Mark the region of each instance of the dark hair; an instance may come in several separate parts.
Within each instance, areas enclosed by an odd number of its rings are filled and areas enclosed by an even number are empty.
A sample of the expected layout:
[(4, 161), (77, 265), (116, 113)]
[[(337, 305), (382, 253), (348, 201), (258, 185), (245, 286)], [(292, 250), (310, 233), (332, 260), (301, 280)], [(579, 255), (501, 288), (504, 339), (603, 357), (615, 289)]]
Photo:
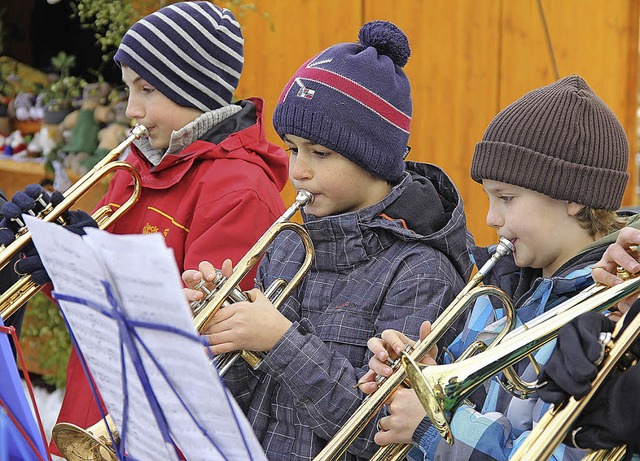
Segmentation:
[(590, 236), (595, 239), (601, 238), (613, 232), (624, 228), (627, 224), (626, 220), (618, 216), (615, 211), (611, 211), (599, 208), (593, 208), (586, 205), (575, 217), (582, 228), (588, 231)]

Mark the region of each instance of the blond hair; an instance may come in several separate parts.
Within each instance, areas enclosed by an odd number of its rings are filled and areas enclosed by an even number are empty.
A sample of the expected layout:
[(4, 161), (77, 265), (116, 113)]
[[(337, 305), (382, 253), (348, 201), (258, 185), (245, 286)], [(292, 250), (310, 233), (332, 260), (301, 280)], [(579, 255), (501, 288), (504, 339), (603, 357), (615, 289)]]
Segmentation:
[(588, 231), (589, 234), (592, 238), (597, 239), (601, 238), (613, 232), (621, 229), (627, 225), (627, 221), (623, 218), (618, 216), (615, 211), (611, 211), (602, 209), (585, 206), (575, 217), (582, 228)]

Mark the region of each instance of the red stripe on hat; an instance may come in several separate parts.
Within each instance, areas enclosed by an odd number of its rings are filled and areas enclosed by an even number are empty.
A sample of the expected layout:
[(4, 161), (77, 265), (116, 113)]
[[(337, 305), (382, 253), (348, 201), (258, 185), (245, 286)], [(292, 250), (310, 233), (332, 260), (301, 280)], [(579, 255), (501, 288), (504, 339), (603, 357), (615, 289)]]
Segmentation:
[(306, 67), (299, 72), (295, 77), (313, 80), (331, 87), (356, 100), (388, 121), (392, 124), (409, 133), (411, 118), (377, 95), (364, 87), (338, 74), (323, 69)]
[[(293, 75), (285, 86), (280, 96), (277, 104), (281, 104), (286, 98), (286, 97), (295, 81), (296, 78), (298, 78), (298, 73), (297, 73)], [(310, 62), (316, 57), (314, 56), (305, 62), (301, 67), (301, 68), (305, 69), (309, 62)]]

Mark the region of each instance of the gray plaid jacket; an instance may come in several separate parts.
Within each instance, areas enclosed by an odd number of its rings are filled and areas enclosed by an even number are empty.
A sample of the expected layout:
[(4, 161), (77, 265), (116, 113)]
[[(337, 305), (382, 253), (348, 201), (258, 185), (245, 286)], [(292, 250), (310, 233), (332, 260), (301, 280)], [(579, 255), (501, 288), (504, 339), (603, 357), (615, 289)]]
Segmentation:
[[(462, 288), (471, 270), (462, 202), (455, 187), (443, 171), (433, 165), (408, 163), (404, 178), (382, 202), (362, 210), (318, 219), (307, 215), (304, 224), (315, 245), (314, 265), (302, 283), (282, 307), (283, 314), (294, 323), (255, 372), (243, 362), (226, 375), (225, 381), (248, 417), (270, 460), (308, 460), (313, 458), (340, 428), (365, 397), (354, 385), (367, 370), (370, 356), (366, 344), (368, 339), (389, 328), (400, 330), (415, 338), (423, 320), (434, 320)], [(258, 284), (266, 287), (276, 278), (291, 279), (302, 259), (302, 247), (297, 236), (281, 234), (265, 255), (258, 271)], [(372, 441), (377, 417), (360, 436), (343, 459), (367, 459), (378, 448)], [(454, 327), (442, 341), (448, 344), (459, 331)], [(426, 229), (427, 235), (411, 229)]]

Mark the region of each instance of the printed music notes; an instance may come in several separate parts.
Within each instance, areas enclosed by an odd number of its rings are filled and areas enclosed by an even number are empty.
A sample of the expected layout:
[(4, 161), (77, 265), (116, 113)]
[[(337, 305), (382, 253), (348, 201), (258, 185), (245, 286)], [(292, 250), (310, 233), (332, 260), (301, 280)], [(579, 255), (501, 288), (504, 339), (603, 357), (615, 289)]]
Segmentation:
[(54, 285), (54, 292), (108, 410), (122, 437), (127, 456), (137, 459), (178, 459), (176, 445), (188, 460), (267, 460), (248, 422), (209, 361), (204, 347), (193, 326), (191, 311), (181, 289), (182, 285), (172, 252), (165, 245), (161, 235), (115, 235), (87, 227), (87, 236), (80, 237), (57, 225), (25, 217), (35, 244)]

